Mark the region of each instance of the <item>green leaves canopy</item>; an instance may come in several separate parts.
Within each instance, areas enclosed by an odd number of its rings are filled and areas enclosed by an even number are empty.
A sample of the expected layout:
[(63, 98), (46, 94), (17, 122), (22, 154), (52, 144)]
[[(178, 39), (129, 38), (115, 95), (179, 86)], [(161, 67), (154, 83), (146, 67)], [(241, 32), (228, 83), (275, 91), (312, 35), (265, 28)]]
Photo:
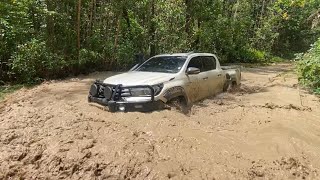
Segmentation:
[(76, 74), (96, 70), (126, 69), (134, 64), (134, 55), (143, 54), (147, 57), (155, 54), (194, 51), (216, 53), (225, 62), (266, 62), (274, 55), (291, 58), (296, 53), (306, 51), (310, 45), (319, 37), (319, 29), (312, 28), (315, 21), (309, 19), (319, 11), (320, 2), (316, 0), (226, 0), (119, 0), (102, 1), (98, 0), (10, 0), (5, 2), (0, 2), (0, 76), (2, 80), (16, 80), (31, 81), (35, 78), (45, 79), (65, 76), (66, 72)]

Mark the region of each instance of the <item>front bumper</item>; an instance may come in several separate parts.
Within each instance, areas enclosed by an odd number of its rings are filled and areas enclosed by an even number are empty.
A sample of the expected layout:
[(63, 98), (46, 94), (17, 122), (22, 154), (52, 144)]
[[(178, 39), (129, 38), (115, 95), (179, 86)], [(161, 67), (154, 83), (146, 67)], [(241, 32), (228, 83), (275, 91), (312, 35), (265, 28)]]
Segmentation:
[[(112, 112), (122, 111), (125, 112), (137, 111), (142, 112), (147, 112), (164, 109), (165, 107), (164, 103), (161, 100), (157, 101), (154, 100), (155, 97), (153, 88), (150, 86), (127, 86), (127, 87), (120, 85), (111, 85), (105, 84), (99, 81), (96, 81), (92, 86), (89, 93), (88, 100), (89, 103), (96, 103), (103, 106), (108, 107), (109, 111)], [(125, 89), (132, 88), (142, 88), (140, 87), (146, 88), (150, 88), (151, 92), (151, 95), (149, 96), (150, 100), (138, 101), (135, 102), (122, 100), (127, 97), (128, 97), (128, 92), (124, 93), (121, 92)], [(105, 93), (101, 91), (100, 90), (102, 89), (107, 89), (111, 92), (109, 93)], [(97, 88), (97, 92), (95, 89), (93, 88)], [(96, 93), (99, 92), (100, 91), (100, 93)]]
[(136, 111), (141, 112), (150, 112), (152, 111), (164, 109), (165, 106), (163, 102), (162, 101), (158, 101), (140, 102), (136, 102), (108, 101), (106, 99), (102, 98), (93, 97), (89, 95), (88, 98), (88, 102), (92, 103), (96, 103), (103, 106), (108, 107), (109, 111), (111, 112), (115, 112), (119, 111), (128, 112)]

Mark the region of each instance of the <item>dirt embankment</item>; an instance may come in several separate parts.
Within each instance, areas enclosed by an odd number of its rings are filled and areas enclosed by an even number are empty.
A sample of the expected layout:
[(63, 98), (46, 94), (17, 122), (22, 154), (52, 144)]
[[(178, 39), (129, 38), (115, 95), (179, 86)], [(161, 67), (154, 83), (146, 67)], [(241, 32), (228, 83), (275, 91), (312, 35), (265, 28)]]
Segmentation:
[(45, 83), (35, 88), (28, 90), (22, 90), (8, 97), (5, 102), (0, 103), (0, 179), (18, 178), (33, 179), (56, 179), (60, 178), (75, 179), (226, 179), (315, 179), (320, 178), (320, 106), (319, 99), (300, 90), (296, 76), (290, 71), (292, 66), (283, 64), (267, 67), (246, 69), (243, 74), (243, 86), (236, 92), (220, 95), (197, 104), (193, 107), (189, 117), (177, 112), (169, 110), (144, 114), (140, 113), (121, 113), (111, 114), (87, 103), (87, 90), (94, 79), (109, 76), (110, 73), (100, 73), (63, 81)]

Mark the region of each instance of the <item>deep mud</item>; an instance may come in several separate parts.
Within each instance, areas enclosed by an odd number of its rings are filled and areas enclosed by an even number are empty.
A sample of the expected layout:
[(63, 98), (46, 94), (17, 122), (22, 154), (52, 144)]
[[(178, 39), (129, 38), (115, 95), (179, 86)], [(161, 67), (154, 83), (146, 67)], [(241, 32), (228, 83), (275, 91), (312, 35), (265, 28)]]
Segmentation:
[(266, 67), (245, 69), (243, 73), (243, 85), (237, 90), (208, 99), (193, 106), (189, 116), (184, 115), (178, 112), (168, 110), (150, 113), (110, 113), (87, 103), (87, 94), (90, 84), (97, 78), (101, 78), (111, 75), (111, 73), (97, 73), (86, 76), (61, 81), (44, 83), (36, 88), (21, 90), (7, 97), (5, 101), (0, 103), (0, 179), (135, 179), (320, 179), (320, 104), (319, 99), (306, 93), (299, 88), (296, 76), (291, 70), (291, 65), (283, 64)]

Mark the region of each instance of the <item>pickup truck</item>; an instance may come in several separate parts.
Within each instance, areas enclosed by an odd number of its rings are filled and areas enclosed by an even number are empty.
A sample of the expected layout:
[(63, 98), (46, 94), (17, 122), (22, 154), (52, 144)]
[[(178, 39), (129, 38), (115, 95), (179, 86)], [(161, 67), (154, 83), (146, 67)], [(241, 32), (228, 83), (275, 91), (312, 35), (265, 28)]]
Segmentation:
[(145, 112), (163, 109), (168, 103), (177, 102), (187, 106), (195, 102), (225, 91), (230, 87), (240, 85), (241, 75), (241, 71), (239, 68), (225, 67), (221, 67), (218, 59), (216, 55), (207, 53), (180, 53), (178, 54), (169, 54), (157, 55), (134, 67), (128, 72), (110, 77), (102, 81), (96, 80), (90, 88), (88, 99), (89, 103), (97, 103), (107, 108), (110, 112), (123, 111), (136, 111)]

